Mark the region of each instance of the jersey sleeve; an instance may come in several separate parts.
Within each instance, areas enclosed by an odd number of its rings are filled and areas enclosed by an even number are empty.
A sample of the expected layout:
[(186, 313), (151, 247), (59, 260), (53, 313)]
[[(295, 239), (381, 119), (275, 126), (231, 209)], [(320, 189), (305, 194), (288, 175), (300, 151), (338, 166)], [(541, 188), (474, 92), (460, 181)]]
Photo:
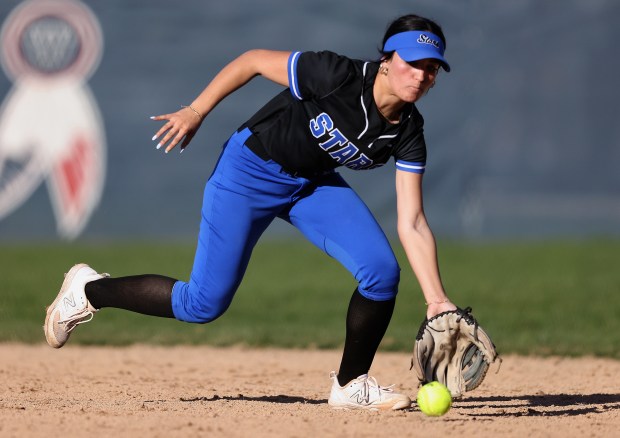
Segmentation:
[(321, 52), (292, 52), (288, 60), (288, 71), (289, 87), (292, 94), (297, 100), (307, 100), (315, 98), (321, 98), (329, 94), (343, 84), (350, 74), (352, 68), (352, 61), (347, 58), (328, 51)]
[(423, 130), (423, 120), (419, 113), (412, 124), (411, 129), (408, 129), (395, 149), (394, 154), (396, 168), (403, 171), (421, 174), (425, 173), (427, 153)]

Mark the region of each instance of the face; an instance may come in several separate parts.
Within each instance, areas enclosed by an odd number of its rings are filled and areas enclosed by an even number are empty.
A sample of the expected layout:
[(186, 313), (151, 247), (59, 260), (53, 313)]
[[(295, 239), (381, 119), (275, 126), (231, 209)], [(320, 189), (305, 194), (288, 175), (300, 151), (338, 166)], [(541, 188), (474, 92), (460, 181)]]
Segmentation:
[(395, 51), (391, 59), (384, 61), (388, 69), (387, 79), (392, 93), (404, 102), (412, 103), (424, 96), (433, 85), (437, 76), (441, 63), (434, 59), (424, 59), (410, 62), (404, 61)]

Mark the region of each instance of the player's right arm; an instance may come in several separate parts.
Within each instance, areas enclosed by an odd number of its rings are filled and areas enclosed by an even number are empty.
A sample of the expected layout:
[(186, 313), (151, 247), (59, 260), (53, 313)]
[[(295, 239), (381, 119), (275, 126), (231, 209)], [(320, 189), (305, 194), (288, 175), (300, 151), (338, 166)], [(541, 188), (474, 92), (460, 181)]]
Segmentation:
[(455, 305), (448, 299), (440, 277), (435, 239), (426, 219), (423, 206), (422, 187), (422, 174), (396, 169), (397, 210), (398, 234), (409, 262), (418, 280), (427, 304), (427, 317), (430, 318), (442, 312), (456, 309)]
[(165, 146), (165, 151), (168, 152), (176, 146), (182, 140), (181, 149), (184, 149), (191, 140), (200, 126), (204, 118), (227, 96), (249, 82), (253, 78), (260, 75), (278, 84), (288, 87), (289, 82), (287, 70), (288, 60), (291, 52), (256, 49), (246, 52), (224, 67), (190, 105), (174, 113), (152, 117), (153, 120), (167, 120), (152, 139), (156, 140), (162, 137), (157, 147)]

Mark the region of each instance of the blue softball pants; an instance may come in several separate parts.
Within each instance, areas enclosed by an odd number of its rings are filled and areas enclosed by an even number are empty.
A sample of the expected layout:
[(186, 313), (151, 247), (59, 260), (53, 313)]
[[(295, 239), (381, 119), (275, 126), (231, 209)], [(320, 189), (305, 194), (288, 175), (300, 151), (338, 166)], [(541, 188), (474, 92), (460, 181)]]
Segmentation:
[(222, 315), (229, 306), (242, 280), (253, 249), (261, 235), (276, 217), (284, 219), (300, 230), (303, 235), (324, 252), (339, 261), (358, 280), (358, 290), (365, 297), (378, 302), (396, 297), (400, 274), (400, 268), (386, 236), (365, 204), (339, 174), (334, 172), (310, 179), (292, 176), (284, 172), (281, 166), (272, 160), (265, 161), (252, 152), (244, 143), (251, 134), (247, 128), (234, 134), (225, 145), (214, 171), (205, 187), (196, 253), (189, 282), (177, 281), (174, 285), (172, 295), (172, 308), (176, 319), (196, 323), (210, 322)]

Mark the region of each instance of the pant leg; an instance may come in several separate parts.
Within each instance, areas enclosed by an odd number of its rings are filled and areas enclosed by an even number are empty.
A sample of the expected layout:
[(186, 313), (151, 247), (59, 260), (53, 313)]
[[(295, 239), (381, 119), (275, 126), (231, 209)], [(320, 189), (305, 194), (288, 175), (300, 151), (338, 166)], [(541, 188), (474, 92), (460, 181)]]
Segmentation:
[(311, 194), (301, 199), (293, 206), (288, 214), (288, 219), (293, 224), (316, 245), (329, 255), (337, 259), (354, 275), (359, 284), (351, 299), (347, 313), (345, 345), (338, 375), (338, 382), (342, 385), (359, 376), (368, 373), (378, 347), (390, 322), (397, 292), (400, 275), (400, 269), (387, 238), (369, 210), (363, 202), (337, 173), (321, 181)]
[(367, 206), (342, 178), (336, 173), (319, 180), (312, 193), (298, 200), (290, 210), (285, 218), (301, 231), (307, 238), (326, 253), (340, 261), (359, 282), (358, 290), (364, 297), (377, 301), (390, 300), (396, 296), (400, 277), (400, 268), (387, 238)]
[(280, 167), (271, 162), (265, 162), (248, 150), (242, 143), (247, 139), (248, 130), (233, 136), (226, 145), (214, 172), (205, 187), (197, 247), (189, 282), (178, 281), (173, 288), (172, 301), (174, 317), (180, 320), (201, 323), (212, 321), (221, 315), (229, 306), (246, 270), (253, 249), (260, 236), (276, 216), (289, 205), (291, 195), (299, 190), (300, 181), (280, 173)]

